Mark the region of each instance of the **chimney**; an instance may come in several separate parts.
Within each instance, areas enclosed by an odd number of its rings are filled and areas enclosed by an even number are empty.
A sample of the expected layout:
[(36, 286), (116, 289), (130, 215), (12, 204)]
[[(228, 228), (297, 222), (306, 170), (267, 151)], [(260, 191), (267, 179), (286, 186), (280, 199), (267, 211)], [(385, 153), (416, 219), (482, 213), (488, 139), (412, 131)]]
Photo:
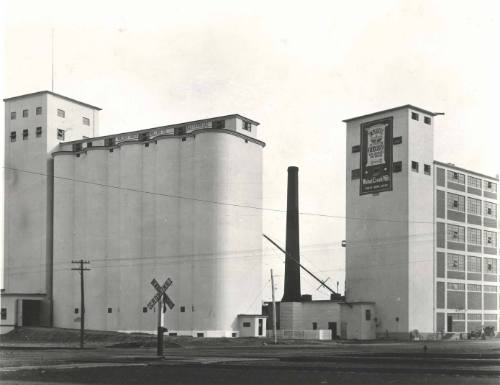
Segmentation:
[(298, 194), (298, 168), (291, 165), (288, 169), (287, 209), (286, 226), (286, 249), (285, 270), (284, 293), (282, 302), (301, 302), (300, 273), (299, 233)]

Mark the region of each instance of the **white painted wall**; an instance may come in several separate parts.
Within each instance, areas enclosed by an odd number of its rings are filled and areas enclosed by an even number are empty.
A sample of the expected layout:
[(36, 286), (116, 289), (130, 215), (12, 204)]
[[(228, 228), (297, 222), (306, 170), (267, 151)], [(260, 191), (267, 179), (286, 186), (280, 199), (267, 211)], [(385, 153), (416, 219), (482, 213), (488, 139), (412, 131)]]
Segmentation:
[[(408, 247), (408, 196), (409, 192), (408, 175), (408, 135), (408, 109), (400, 109), (347, 122), (346, 139), (346, 245), (346, 298), (348, 302), (364, 301), (375, 302), (379, 319), (379, 331), (399, 332), (408, 329)], [(402, 144), (393, 146), (393, 161), (403, 161), (403, 172), (393, 174), (393, 190), (375, 195), (359, 195), (359, 179), (351, 180), (351, 170), (360, 168), (360, 153), (352, 153), (352, 146), (361, 144), (360, 131), (360, 124), (383, 118), (393, 116), (393, 137), (402, 136)]]
[[(115, 148), (113, 152), (95, 147), (78, 156), (55, 153), (55, 174), (71, 172), (71, 164), (75, 164), (74, 178), (91, 183), (73, 182), (74, 195), (73, 214), (71, 208), (56, 207), (55, 229), (67, 229), (70, 240), (56, 242), (54, 253), (60, 263), (81, 258), (91, 260), (90, 271), (86, 273), (86, 283), (89, 288), (86, 307), (88, 328), (115, 330), (155, 330), (157, 317), (153, 311), (141, 311), (155, 292), (149, 281), (155, 277), (161, 284), (169, 276), (174, 282), (168, 292), (177, 306), (165, 314), (165, 325), (169, 330), (182, 332), (199, 331), (226, 333), (238, 329), (237, 314), (261, 314), (261, 298), (254, 299), (261, 288), (261, 247), (262, 222), (260, 210), (244, 206), (262, 207), (262, 146), (225, 132), (200, 132), (183, 140), (178, 138), (162, 138), (146, 147), (141, 143), (131, 143)], [(57, 310), (71, 314), (74, 307), (79, 307), (79, 286), (71, 285), (62, 275), (72, 272), (55, 272), (66, 293), (60, 293), (62, 286), (56, 286), (54, 299)], [(67, 198), (70, 181), (56, 179), (54, 195), (56, 200)], [(73, 315), (57, 315), (56, 327), (73, 327)], [(105, 181), (106, 187), (92, 185)]]

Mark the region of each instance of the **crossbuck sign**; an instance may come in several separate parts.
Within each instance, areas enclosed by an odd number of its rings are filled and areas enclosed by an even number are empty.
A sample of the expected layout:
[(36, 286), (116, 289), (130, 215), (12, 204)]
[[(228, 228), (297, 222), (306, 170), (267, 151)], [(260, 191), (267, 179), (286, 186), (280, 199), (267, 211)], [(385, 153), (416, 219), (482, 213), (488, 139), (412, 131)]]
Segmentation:
[(153, 279), (151, 282), (152, 286), (156, 289), (157, 292), (147, 305), (147, 307), (151, 310), (160, 300), (163, 296), (164, 303), (171, 309), (176, 305), (174, 303), (166, 293), (166, 291), (172, 283), (172, 279), (168, 278), (161, 287), (157, 280)]

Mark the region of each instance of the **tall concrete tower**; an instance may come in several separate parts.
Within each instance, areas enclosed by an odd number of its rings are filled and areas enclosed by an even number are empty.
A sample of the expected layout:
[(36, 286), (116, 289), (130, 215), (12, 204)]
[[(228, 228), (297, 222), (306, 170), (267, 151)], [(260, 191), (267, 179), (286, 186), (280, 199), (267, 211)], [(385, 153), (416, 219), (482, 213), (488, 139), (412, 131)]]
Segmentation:
[(2, 308), (6, 310), (2, 317), (3, 325), (51, 325), (52, 273), (52, 257), (53, 237), (52, 233), (53, 207), (53, 161), (51, 155), (60, 142), (95, 136), (98, 130), (98, 113), (100, 108), (48, 91), (43, 91), (5, 99), (5, 169), (4, 286), (2, 290)]
[(347, 125), (346, 162), (346, 301), (353, 302), (362, 300), (375, 302), (377, 310), (377, 333), (382, 334), (388, 333), (406, 335), (410, 330), (417, 329), (421, 332), (434, 332), (433, 309), (434, 305), (433, 282), (434, 233), (433, 228), (433, 177), (431, 173), (433, 165), (433, 113), (410, 105), (395, 108), (345, 120)]

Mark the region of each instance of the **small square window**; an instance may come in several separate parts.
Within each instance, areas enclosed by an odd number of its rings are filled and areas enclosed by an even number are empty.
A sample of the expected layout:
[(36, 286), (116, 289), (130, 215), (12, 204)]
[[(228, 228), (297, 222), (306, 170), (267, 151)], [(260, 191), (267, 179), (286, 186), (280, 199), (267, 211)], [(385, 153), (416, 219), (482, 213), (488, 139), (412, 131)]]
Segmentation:
[(393, 145), (397, 145), (402, 144), (402, 136), (397, 136), (399, 137), (394, 137), (393, 140)]
[(86, 143), (86, 147), (88, 148), (92, 148), (93, 145), (94, 144), (90, 141)]
[(112, 313), (112, 308), (110, 307), (108, 307), (107, 312), (108, 314)]
[(42, 107), (36, 107), (36, 115), (41, 115), (42, 113)]
[(184, 141), (182, 142), (186, 141), (186, 137), (182, 137), (181, 141)]
[(224, 129), (225, 127), (225, 121), (223, 120), (219, 120), (221, 121), (214, 121), (213, 124), (213, 128), (220, 129)]
[(426, 164), (424, 164), (424, 174), (429, 175), (431, 175), (431, 166)]
[(145, 143), (144, 145), (145, 147), (149, 147), (149, 143)]
[(29, 112), (28, 109), (24, 109), (22, 112), (23, 119), (24, 118), (25, 118), (29, 116)]
[(65, 111), (61, 109), (57, 109), (57, 116), (64, 118), (65, 118)]
[(86, 117), (82, 117), (82, 121), (84, 125), (90, 126), (90, 119)]
[(174, 128), (174, 135), (177, 136), (184, 135), (186, 132), (186, 127), (184, 126), (180, 127), (178, 127)]
[(243, 322), (243, 327), (251, 327), (251, 323), (249, 322)]
[(424, 118), (424, 123), (430, 125), (431, 123), (431, 118), (426, 116)]
[(36, 127), (36, 137), (41, 137), (42, 135), (42, 127)]
[(57, 140), (65, 140), (65, 130), (61, 129), (57, 129)]
[(365, 312), (365, 319), (366, 321), (370, 321), (371, 319), (371, 311), (370, 309), (366, 309)]
[(393, 165), (393, 171), (394, 173), (399, 172), (403, 171), (402, 170), (402, 162), (400, 161), (396, 162), (394, 162)]
[(12, 113), (11, 111), (10, 117), (11, 115), (11, 120), (15, 120), (17, 115), (16, 116), (16, 112), (14, 110)]
[(1, 320), (6, 320), (7, 318), (7, 308), (1, 308)]
[(181, 306), (180, 308), (180, 312), (185, 312), (185, 306)]
[(28, 129), (23, 129), (23, 140), (27, 140), (28, 138), (29, 133)]
[(419, 166), (418, 162), (412, 161), (411, 163), (411, 167), (412, 171), (417, 172), (417, 174), (419, 170)]
[(115, 138), (106, 138), (104, 142), (104, 145), (107, 147), (111, 147), (115, 145)]
[(143, 307), (142, 309), (143, 313), (147, 313), (147, 307)]
[(415, 112), (412, 112), (411, 115), (411, 119), (418, 121), (419, 119), (419, 114)]
[(74, 313), (77, 314), (79, 313), (79, 309), (78, 308), (74, 308)]
[(10, 133), (10, 141), (12, 142), (16, 142), (16, 132), (14, 131)]

